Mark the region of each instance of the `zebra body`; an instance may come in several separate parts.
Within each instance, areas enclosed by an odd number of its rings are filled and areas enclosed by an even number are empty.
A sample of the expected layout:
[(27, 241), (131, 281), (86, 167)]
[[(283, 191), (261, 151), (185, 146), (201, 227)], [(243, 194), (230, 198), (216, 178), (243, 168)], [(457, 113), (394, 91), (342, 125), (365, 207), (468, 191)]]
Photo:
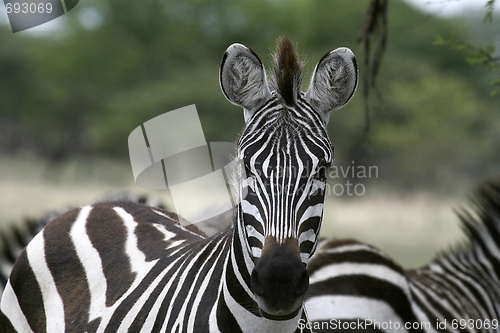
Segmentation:
[[(53, 209), (35, 218), (26, 218), (21, 223), (15, 224), (10, 228), (0, 234), (0, 299), (15, 262), (22, 251), (35, 236), (51, 221), (59, 216), (75, 207), (65, 207), (67, 208)], [(97, 202), (110, 201), (129, 201), (139, 203), (158, 208), (165, 209), (165, 204), (161, 198), (152, 194), (145, 194), (126, 191), (122, 191), (109, 194), (97, 200)]]
[(279, 42), (274, 60), (273, 73), (269, 84), (262, 62), (251, 50), (240, 44), (231, 45), (224, 55), (220, 73), (221, 88), (228, 100), (244, 109), (246, 127), (238, 143), (237, 155), (246, 169), (239, 184), (240, 195), (233, 224), (224, 231), (209, 238), (194, 226), (184, 227), (176, 223), (171, 213), (140, 205), (125, 203), (101, 203), (68, 212), (51, 222), (33, 240), (17, 260), (2, 297), (0, 323), (10, 332), (236, 332), (296, 332), (299, 320), (308, 321), (303, 304), (310, 280), (305, 266), (316, 248), (322, 217), (326, 171), (333, 159), (333, 148), (325, 130), (330, 110), (342, 107), (351, 99), (357, 84), (357, 69), (354, 56), (350, 50), (342, 48), (327, 53), (317, 65), (307, 93), (300, 93), (301, 67), (291, 43), (286, 37)]
[(463, 227), (469, 239), (470, 245), (442, 254), (430, 264), (420, 269), (405, 271), (381, 251), (371, 246), (353, 241), (330, 240), (321, 242), (315, 255), (308, 263), (308, 269), (310, 276), (310, 287), (306, 296), (306, 306), (309, 316), (318, 332), (331, 331), (336, 327), (346, 327), (352, 330), (395, 332), (500, 332), (500, 179), (483, 187), (476, 199), (476, 214), (461, 214)]
[[(368, 323), (374, 323), (384, 324), (392, 323), (392, 330), (384, 326), (380, 331), (395, 332), (405, 332), (404, 323), (413, 323), (418, 321), (413, 307), (409, 281), (406, 276), (404, 270), (381, 251), (369, 245), (349, 240), (328, 240), (321, 243), (315, 255), (310, 261), (308, 267), (310, 275), (310, 286), (306, 301), (309, 317), (315, 326), (315, 332), (330, 332), (336, 327), (348, 327), (352, 331), (379, 331), (375, 326)], [(394, 329), (398, 325), (404, 329)]]
[[(10, 312), (17, 310), (12, 307), (2, 307), (2, 311), (9, 317), (16, 330), (20, 332), (30, 332), (32, 327), (46, 327), (46, 332), (122, 332), (169, 332), (238, 331), (230, 324), (241, 319), (232, 314), (247, 310), (239, 305), (244, 300), (234, 299), (233, 294), (240, 294), (238, 280), (251, 277), (244, 263), (237, 264), (230, 248), (239, 241), (233, 227), (208, 239), (193, 226), (182, 227), (171, 213), (132, 203), (123, 202), (119, 203), (101, 203), (71, 211), (48, 224), (42, 233), (38, 234), (19, 259), (29, 264), (28, 271), (15, 267), (10, 280), (20, 284), (9, 284), (4, 295), (3, 304), (16, 304), (8, 298), (21, 293), (24, 286), (44, 286), (48, 291), (38, 290), (17, 298), (20, 308), (33, 307), (24, 318), (21, 311), (16, 311), (18, 318)], [(274, 321), (258, 316), (258, 311), (251, 322), (247, 314), (238, 325), (243, 332), (264, 331), (262, 327), (275, 327), (276, 331), (294, 331), (296, 325), (284, 330), (281, 329), (290, 324), (285, 321)], [(43, 244), (57, 242), (57, 251), (48, 252)], [(105, 223), (94, 215), (107, 216)], [(60, 281), (72, 281), (67, 287)], [(60, 265), (66, 261), (72, 266)], [(226, 318), (221, 324), (217, 318)], [(58, 294), (49, 294), (56, 289)], [(225, 267), (224, 271), (215, 268)]]

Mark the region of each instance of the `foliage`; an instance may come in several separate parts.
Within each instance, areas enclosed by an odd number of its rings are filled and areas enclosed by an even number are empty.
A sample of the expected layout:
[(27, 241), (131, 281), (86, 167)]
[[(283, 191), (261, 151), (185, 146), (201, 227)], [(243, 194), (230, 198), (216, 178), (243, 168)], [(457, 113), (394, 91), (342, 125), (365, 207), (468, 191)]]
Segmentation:
[[(467, 62), (472, 65), (483, 65), (492, 73), (497, 77), (491, 84), (494, 87), (500, 87), (500, 59), (500, 55), (496, 55), (496, 46), (491, 42), (484, 46), (475, 46), (457, 39), (453, 33), (449, 38), (446, 39), (440, 36), (437, 36), (434, 42), (435, 45), (449, 46), (452, 49), (460, 51), (465, 50), (472, 54), (467, 58)], [(486, 13), (484, 17), (484, 22), (493, 22), (493, 13), (495, 2), (497, 0), (489, 0), (486, 5)], [(500, 94), (500, 88), (491, 91), (492, 96)]]
[[(160, 114), (191, 104), (196, 104), (207, 141), (234, 141), (244, 124), (241, 110), (226, 101), (219, 89), (218, 69), (224, 50), (235, 41), (251, 47), (267, 65), (276, 40), (281, 35), (286, 34), (298, 44), (299, 54), (306, 55), (304, 90), (317, 61), (331, 48), (349, 46), (359, 58), (363, 51), (356, 41), (369, 1), (330, 0), (247, 0), (235, 1), (173, 0), (151, 1), (113, 0), (89, 0), (80, 3), (66, 16), (63, 33), (41, 37), (24, 33), (12, 34), (7, 27), (0, 27), (0, 151), (15, 153), (28, 149), (51, 159), (65, 158), (73, 154), (104, 154), (127, 158), (127, 136), (136, 126)], [(363, 137), (364, 121), (363, 102), (359, 92), (345, 109), (333, 112), (328, 129), (336, 148), (336, 163), (380, 165), (380, 175), (389, 179), (396, 174), (417, 184), (432, 183), (424, 170), (441, 169), (474, 177), (483, 174), (489, 165), (500, 166), (499, 157), (491, 147), (493, 142), (499, 142), (498, 100), (487, 97), (486, 74), (473, 71), (451, 49), (434, 47), (431, 42), (437, 33), (445, 36), (455, 30), (457, 41), (466, 37), (460, 21), (431, 19), (401, 1), (390, 1), (388, 7), (388, 39), (386, 52), (379, 71), (377, 94), (371, 94), (373, 130), (368, 137)]]
[(493, 19), (493, 14), (495, 2), (497, 0), (488, 0), (487, 4), (486, 5), (486, 13), (484, 19), (484, 21), (490, 21), (490, 23)]
[(415, 80), (403, 78), (394, 81), (389, 88), (389, 92), (392, 97), (388, 103), (386, 111), (374, 130), (373, 141), (381, 149), (379, 151), (392, 159), (391, 173), (403, 180), (407, 174), (413, 175), (419, 182), (452, 181), (456, 175), (466, 175), (474, 165), (476, 160), (481, 159), (485, 162), (484, 157), (496, 155), (497, 147), (489, 139), (493, 134), (488, 122), (494, 119), (484, 111), (486, 107), (469, 88), (466, 81), (451, 73), (444, 74), (429, 66), (424, 65), (419, 68), (422, 77)]
[[(476, 47), (464, 42), (457, 41), (453, 35), (449, 38), (445, 39), (439, 35), (434, 42), (435, 45), (442, 45), (450, 47), (451, 49), (460, 51), (465, 50), (470, 52), (472, 54), (466, 59), (469, 64), (474, 66), (478, 65), (482, 65), (498, 77), (490, 84), (494, 87), (500, 87), (500, 56), (495, 56), (496, 48), (492, 43), (482, 47)], [(492, 91), (490, 95), (494, 96), (500, 93), (500, 88)]]

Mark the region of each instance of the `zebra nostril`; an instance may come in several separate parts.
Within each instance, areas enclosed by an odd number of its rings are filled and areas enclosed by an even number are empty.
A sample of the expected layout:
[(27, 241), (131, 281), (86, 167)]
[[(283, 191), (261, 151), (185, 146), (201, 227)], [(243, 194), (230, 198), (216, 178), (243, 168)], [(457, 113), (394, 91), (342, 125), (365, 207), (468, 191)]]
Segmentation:
[(309, 275), (306, 269), (304, 269), (296, 288), (296, 295), (300, 296), (301, 295), (305, 294), (309, 286)]
[(264, 292), (264, 290), (263, 286), (258, 277), (258, 274), (256, 269), (255, 268), (252, 272), (251, 277), (251, 287), (254, 293), (260, 296), (262, 296)]

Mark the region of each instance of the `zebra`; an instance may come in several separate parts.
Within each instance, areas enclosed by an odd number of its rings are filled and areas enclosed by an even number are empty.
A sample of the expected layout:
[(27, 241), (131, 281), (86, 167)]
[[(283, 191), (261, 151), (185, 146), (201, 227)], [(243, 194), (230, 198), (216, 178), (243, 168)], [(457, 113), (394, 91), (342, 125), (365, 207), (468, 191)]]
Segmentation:
[[(29, 217), (24, 219), (19, 223), (15, 224), (3, 231), (0, 235), (0, 299), (14, 264), (21, 252), (34, 237), (52, 220), (75, 207), (62, 207), (57, 209), (52, 209), (36, 217)], [(105, 201), (119, 201), (126, 200), (154, 207), (165, 209), (167, 205), (160, 196), (150, 193), (140, 193), (133, 191), (116, 191), (108, 194), (98, 199), (96, 202)]]
[(333, 161), (333, 148), (326, 129), (330, 111), (342, 107), (352, 98), (357, 86), (358, 71), (354, 54), (348, 48), (339, 48), (327, 53), (316, 65), (308, 91), (301, 93), (302, 66), (291, 41), (285, 37), (278, 41), (269, 80), (262, 62), (254, 52), (242, 44), (233, 44), (224, 53), (219, 74), (222, 92), (231, 103), (243, 108), (246, 126), (238, 142), (237, 156), (242, 162), (245, 174), (240, 183), (240, 198), (232, 226), (209, 238), (193, 225), (184, 226), (176, 222), (177, 218), (173, 213), (128, 202), (99, 203), (70, 211), (50, 222), (30, 243), (18, 258), (5, 289), (0, 305), (0, 325), (8, 332), (287, 332), (297, 332), (299, 320), (308, 320), (303, 303), (309, 284), (309, 277), (306, 266), (317, 245), (322, 216), (327, 169)]
[(320, 240), (316, 254), (309, 262), (310, 285), (305, 302), (311, 323), (303, 323), (298, 326), (313, 328), (317, 332), (328, 332), (342, 329), (349, 331), (418, 332), (500, 332), (500, 177), (483, 185), (475, 196), (473, 209), (461, 210), (459, 214), (463, 229), (468, 237), (469, 244), (442, 253), (432, 262), (423, 268), (405, 271), (388, 256), (373, 246), (350, 240)]

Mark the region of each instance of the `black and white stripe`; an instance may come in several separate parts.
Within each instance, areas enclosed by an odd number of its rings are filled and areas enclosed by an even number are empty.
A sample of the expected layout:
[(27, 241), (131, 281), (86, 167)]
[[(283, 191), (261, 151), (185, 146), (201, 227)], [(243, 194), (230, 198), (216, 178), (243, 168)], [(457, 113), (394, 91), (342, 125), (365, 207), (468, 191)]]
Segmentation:
[[(21, 252), (34, 237), (51, 221), (72, 208), (61, 208), (59, 209), (53, 209), (35, 218), (25, 218), (22, 222), (15, 224), (3, 231), (0, 235), (0, 299), (15, 262), (19, 256)], [(96, 201), (98, 202), (109, 201), (121, 201), (125, 200), (163, 209), (167, 206), (159, 196), (149, 194), (138, 193), (127, 191), (122, 191), (109, 194)]]
[[(267, 105), (251, 119), (239, 143), (241, 159), (250, 161), (245, 165), (247, 178), (245, 179), (247, 194), (241, 205), (244, 216), (246, 230), (250, 238), (250, 251), (255, 258), (260, 258), (265, 239), (269, 236), (282, 240), (289, 238), (298, 238), (301, 251), (300, 255), (303, 262), (307, 263), (319, 232), (322, 215), (326, 172), (333, 159), (333, 150), (321, 118), (304, 100), (303, 96), (299, 96), (297, 107), (290, 107), (285, 111), (291, 115), (290, 119), (282, 117), (283, 106), (276, 101)], [(246, 160), (245, 155), (252, 156)], [(312, 141), (315, 145), (311, 146)]]
[(378, 326), (366, 326), (362, 329), (389, 332), (423, 331), (430, 332), (444, 331), (491, 332), (500, 332), (500, 179), (483, 187), (475, 201), (475, 213), (462, 213), (463, 226), (470, 243), (466, 246), (443, 254), (426, 267), (416, 270), (405, 271), (379, 250), (373, 247), (353, 241), (325, 241), (320, 244), (316, 255), (310, 261), (308, 267), (311, 285), (307, 295), (306, 306), (310, 318), (320, 329), (322, 324), (325, 332), (332, 328), (330, 320), (342, 320), (346, 328), (351, 322), (358, 329), (357, 323), (367, 320), (379, 323)]
[(243, 107), (247, 126), (238, 143), (238, 156), (246, 167), (246, 175), (240, 183), (240, 198), (233, 223), (228, 229), (209, 237), (192, 225), (182, 226), (174, 214), (158, 209), (127, 202), (99, 203), (70, 211), (53, 220), (33, 240), (21, 254), (14, 267), (1, 301), (0, 325), (12, 332), (296, 332), (300, 321), (308, 321), (302, 304), (309, 284), (306, 262), (315, 249), (321, 221), (324, 194), (325, 172), (333, 157), (333, 150), (325, 129), (329, 110), (341, 107), (349, 101), (356, 87), (357, 71), (354, 56), (350, 50), (343, 48), (329, 52), (318, 64), (306, 94), (299, 93), (301, 69), (291, 42), (285, 38), (279, 42), (274, 61), (272, 84), (268, 83), (262, 62), (251, 50), (237, 43), (229, 47), (223, 58), (220, 75), (221, 87), (229, 101)]

